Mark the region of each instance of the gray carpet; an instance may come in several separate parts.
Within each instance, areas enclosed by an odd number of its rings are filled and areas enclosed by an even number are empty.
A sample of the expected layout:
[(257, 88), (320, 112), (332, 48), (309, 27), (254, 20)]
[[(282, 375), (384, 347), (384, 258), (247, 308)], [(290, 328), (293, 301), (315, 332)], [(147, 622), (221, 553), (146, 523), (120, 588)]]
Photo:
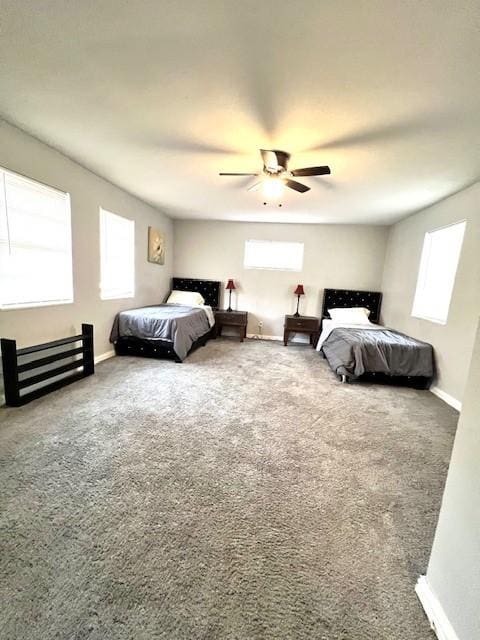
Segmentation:
[(326, 640), (426, 640), (433, 637), (413, 590), (416, 579), (426, 567), (453, 440), (457, 414), (429, 392), (369, 385), (340, 385), (318, 354), (308, 347), (283, 346), (275, 343), (220, 339), (193, 353), (184, 364), (124, 357), (99, 364), (96, 375), (20, 409), (0, 409), (1, 579), (0, 638), (11, 640), (91, 639)]

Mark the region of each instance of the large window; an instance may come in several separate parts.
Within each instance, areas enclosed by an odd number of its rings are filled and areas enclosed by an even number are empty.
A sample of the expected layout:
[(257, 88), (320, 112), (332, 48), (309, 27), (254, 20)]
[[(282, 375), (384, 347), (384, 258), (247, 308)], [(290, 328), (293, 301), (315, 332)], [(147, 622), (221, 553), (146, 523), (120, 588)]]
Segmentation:
[(424, 241), (416, 290), (412, 312), (413, 316), (425, 319), (442, 324), (446, 324), (462, 246), (466, 223), (461, 222), (426, 233)]
[(133, 221), (100, 208), (101, 271), (101, 278), (100, 287), (102, 299), (112, 299), (134, 297), (135, 274), (134, 269), (134, 221)]
[(304, 247), (303, 243), (256, 240), (247, 240), (245, 246), (244, 267), (247, 269), (266, 269), (288, 271), (301, 271), (303, 267), (303, 259)]
[(73, 302), (71, 228), (70, 199), (68, 194), (6, 170), (0, 169), (0, 308), (4, 309), (69, 303)]

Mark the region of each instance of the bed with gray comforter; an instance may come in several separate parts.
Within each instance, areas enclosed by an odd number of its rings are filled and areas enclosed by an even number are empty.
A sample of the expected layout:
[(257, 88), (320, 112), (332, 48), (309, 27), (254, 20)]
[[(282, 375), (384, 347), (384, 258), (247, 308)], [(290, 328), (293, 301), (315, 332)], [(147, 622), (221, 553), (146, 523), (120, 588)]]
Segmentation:
[(430, 386), (434, 373), (434, 362), (433, 349), (431, 345), (390, 329), (384, 328), (371, 329), (363, 328), (335, 328), (322, 345), (321, 349), (333, 371), (340, 376), (345, 376), (347, 380), (353, 380), (368, 374), (379, 374), (394, 378), (425, 379), (425, 387)]
[(196, 341), (210, 332), (210, 326), (206, 311), (200, 307), (194, 307), (176, 304), (162, 304), (155, 306), (145, 307), (121, 312), (116, 315), (110, 337), (110, 342), (116, 344), (122, 339), (136, 339), (146, 341), (151, 344), (157, 343), (161, 344), (170, 343), (178, 360), (183, 361), (194, 343)]

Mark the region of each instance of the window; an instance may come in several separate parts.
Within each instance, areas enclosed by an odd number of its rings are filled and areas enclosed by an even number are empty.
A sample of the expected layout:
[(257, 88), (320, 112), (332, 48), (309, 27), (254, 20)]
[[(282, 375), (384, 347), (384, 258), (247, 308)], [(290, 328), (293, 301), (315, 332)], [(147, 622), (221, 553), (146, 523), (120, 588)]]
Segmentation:
[(112, 299), (134, 297), (134, 221), (128, 219), (100, 208), (101, 273), (100, 290), (102, 299)]
[(247, 240), (245, 246), (244, 267), (247, 269), (267, 269), (287, 271), (301, 271), (303, 267), (303, 262), (304, 244), (295, 242), (285, 242), (254, 240)]
[(5, 309), (69, 303), (73, 303), (72, 260), (70, 199), (68, 194), (6, 170), (0, 169), (0, 308)]
[(466, 225), (464, 221), (425, 234), (418, 278), (412, 313), (413, 317), (418, 317), (442, 324), (446, 324), (458, 264)]

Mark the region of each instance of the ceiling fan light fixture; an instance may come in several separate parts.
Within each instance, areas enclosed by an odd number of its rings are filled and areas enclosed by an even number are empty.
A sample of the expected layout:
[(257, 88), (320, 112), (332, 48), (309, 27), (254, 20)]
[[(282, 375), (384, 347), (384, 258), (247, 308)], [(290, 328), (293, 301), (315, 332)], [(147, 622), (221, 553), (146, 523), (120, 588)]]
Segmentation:
[(283, 196), (285, 185), (283, 180), (274, 177), (270, 177), (265, 179), (263, 183), (263, 192), (265, 197), (269, 199), (277, 199)]
[(260, 149), (263, 162), (263, 168), (262, 172), (256, 173), (219, 173), (223, 176), (244, 176), (249, 175), (257, 177), (260, 176), (261, 180), (249, 187), (247, 191), (254, 191), (261, 187), (265, 198), (271, 200), (278, 200), (283, 196), (285, 188), (291, 189), (299, 193), (305, 193), (310, 191), (310, 187), (302, 183), (292, 179), (296, 177), (322, 176), (331, 174), (331, 170), (327, 165), (307, 167), (291, 170), (288, 169), (288, 162), (290, 158), (290, 154), (284, 151), (278, 150), (270, 150)]

